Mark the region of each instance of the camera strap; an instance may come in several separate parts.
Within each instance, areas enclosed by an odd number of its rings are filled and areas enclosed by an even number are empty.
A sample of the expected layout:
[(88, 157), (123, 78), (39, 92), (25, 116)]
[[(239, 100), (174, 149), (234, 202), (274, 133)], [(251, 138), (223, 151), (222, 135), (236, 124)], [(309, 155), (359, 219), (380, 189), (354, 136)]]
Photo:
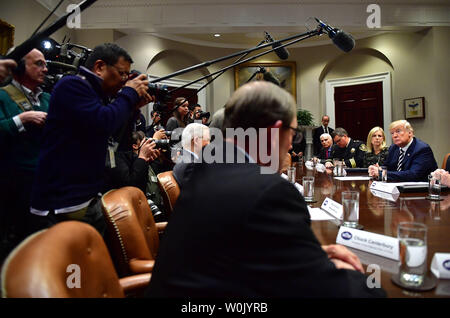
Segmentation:
[(11, 84), (1, 88), (0, 89), (4, 90), (10, 97), (18, 106), (22, 111), (23, 112), (29, 111), (33, 109), (33, 108), (30, 102), (23, 92), (13, 85)]

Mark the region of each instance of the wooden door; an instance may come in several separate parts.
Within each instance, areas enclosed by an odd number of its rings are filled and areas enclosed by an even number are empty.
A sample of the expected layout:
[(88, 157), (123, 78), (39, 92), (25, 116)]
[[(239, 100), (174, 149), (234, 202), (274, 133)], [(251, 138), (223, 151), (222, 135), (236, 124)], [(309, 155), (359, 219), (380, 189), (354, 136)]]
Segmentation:
[(382, 82), (374, 82), (374, 83), (355, 85), (350, 86), (336, 87), (334, 96), (335, 104), (336, 127), (341, 127), (347, 130), (351, 138), (360, 140), (366, 142), (368, 133), (373, 127), (378, 126), (383, 127), (383, 103)]

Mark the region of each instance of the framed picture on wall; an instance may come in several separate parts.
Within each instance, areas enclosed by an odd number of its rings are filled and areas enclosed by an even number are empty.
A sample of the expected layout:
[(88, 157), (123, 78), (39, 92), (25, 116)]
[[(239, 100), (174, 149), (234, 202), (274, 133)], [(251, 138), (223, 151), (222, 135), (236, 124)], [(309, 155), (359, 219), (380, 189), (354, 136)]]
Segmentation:
[(296, 100), (296, 64), (293, 60), (292, 62), (272, 62), (250, 63), (246, 63), (239, 65), (234, 68), (235, 76), (235, 89), (250, 81), (260, 80), (264, 80), (277, 83), (283, 88), (292, 94)]
[(415, 97), (417, 98), (406, 99), (404, 100), (405, 116), (406, 119), (423, 118), (425, 118), (425, 106), (424, 97)]

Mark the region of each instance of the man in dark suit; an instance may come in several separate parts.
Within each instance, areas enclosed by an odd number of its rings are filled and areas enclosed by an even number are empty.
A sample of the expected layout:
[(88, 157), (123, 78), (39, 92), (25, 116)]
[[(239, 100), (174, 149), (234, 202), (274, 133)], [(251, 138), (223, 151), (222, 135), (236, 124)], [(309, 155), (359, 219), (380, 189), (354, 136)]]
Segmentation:
[[(297, 128), (295, 100), (286, 91), (269, 82), (257, 81), (245, 85), (236, 90), (226, 105), (224, 127), (228, 129), (225, 142), (220, 142), (217, 138), (203, 150), (205, 160), (215, 158), (213, 162), (194, 163), (191, 177), (180, 194), (161, 244), (147, 295), (153, 297), (240, 297), (360, 297), (385, 296), (382, 289), (368, 289), (359, 259), (344, 247), (339, 245), (321, 246), (310, 227), (310, 217), (304, 200), (295, 187), (276, 173), (268, 173), (267, 165), (277, 169), (281, 159), (285, 156), (291, 146), (293, 133)], [(269, 163), (263, 149), (251, 149), (255, 145), (270, 145)], [(249, 133), (246, 138), (240, 138), (237, 127)], [(257, 140), (252, 140), (252, 132)], [(231, 136), (230, 130), (237, 134)]]
[[(365, 146), (362, 141), (355, 140), (349, 137), (347, 131), (340, 127), (334, 131), (333, 135), (334, 135), (333, 139), (335, 144), (332, 146), (331, 157), (332, 159), (336, 159), (343, 160), (347, 168), (363, 167), (364, 154), (366, 150)], [(333, 165), (330, 160), (324, 165), (328, 168), (331, 168)]]
[(322, 147), (320, 139), (320, 136), (325, 133), (332, 135), (334, 129), (328, 127), (329, 121), (329, 116), (325, 115), (322, 118), (322, 126), (319, 127), (314, 130), (313, 135), (313, 139), (314, 155), (318, 156)]
[[(408, 121), (404, 120), (399, 120), (391, 123), (389, 128), (392, 138), (394, 144), (390, 146), (388, 156), (383, 164), (388, 168), (387, 181), (426, 181), (429, 174), (437, 168), (437, 164), (430, 146), (414, 136), (414, 130)], [(369, 175), (378, 178), (378, 165), (373, 165), (369, 167)]]
[(331, 152), (333, 144), (333, 140), (330, 134), (325, 133), (320, 136), (320, 141), (322, 145), (322, 146), (319, 153), (318, 158), (323, 165), (326, 161), (331, 161)]

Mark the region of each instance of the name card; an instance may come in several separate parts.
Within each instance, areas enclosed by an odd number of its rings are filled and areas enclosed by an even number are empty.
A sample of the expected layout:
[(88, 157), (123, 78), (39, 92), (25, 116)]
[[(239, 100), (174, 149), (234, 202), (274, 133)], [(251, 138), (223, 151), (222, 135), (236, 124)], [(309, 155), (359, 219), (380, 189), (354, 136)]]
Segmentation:
[(399, 242), (397, 238), (387, 236), (373, 233), (369, 232), (341, 226), (336, 239), (336, 243), (344, 245), (360, 250), (395, 260), (399, 262)]
[(370, 189), (370, 191), (374, 196), (388, 200), (394, 202), (397, 200), (400, 194), (400, 193), (393, 194), (373, 189)]
[(399, 194), (399, 190), (397, 188), (396, 184), (392, 184), (384, 182), (377, 181), (373, 181), (370, 187), (370, 189), (378, 190), (379, 191), (389, 193), (394, 195), (395, 194)]
[(433, 257), (431, 267), (430, 269), (435, 276), (440, 279), (450, 279), (450, 253), (435, 253)]
[(333, 200), (328, 197), (326, 197), (321, 206), (321, 210), (322, 209), (327, 212), (333, 216), (338, 219), (343, 219), (343, 206), (337, 202)]

